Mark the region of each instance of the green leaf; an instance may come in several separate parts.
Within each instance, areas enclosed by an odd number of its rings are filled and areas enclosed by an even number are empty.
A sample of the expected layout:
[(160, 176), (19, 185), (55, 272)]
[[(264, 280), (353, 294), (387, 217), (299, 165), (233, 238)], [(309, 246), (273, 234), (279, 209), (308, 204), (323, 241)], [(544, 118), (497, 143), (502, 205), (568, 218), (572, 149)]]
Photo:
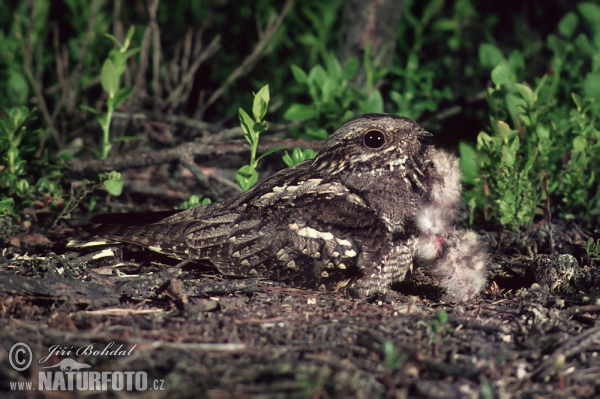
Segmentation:
[(534, 102), (538, 100), (539, 96), (539, 94), (546, 81), (548, 77), (548, 76), (546, 73), (540, 80), (534, 92), (534, 98), (533, 96)]
[(353, 56), (346, 61), (343, 67), (342, 75), (344, 81), (348, 81), (355, 76), (358, 70), (359, 66), (359, 61), (357, 57)]
[(96, 115), (101, 114), (98, 111), (93, 108), (90, 107), (85, 105), (80, 105), (79, 107), (82, 109), (87, 111), (91, 113)]
[(122, 43), (116, 39), (113, 35), (106, 33), (105, 32), (104, 36), (110, 39), (120, 48), (122, 47)]
[(482, 131), (483, 132), (480, 132), (477, 138), (477, 142), (478, 144), (477, 148), (480, 149), (491, 150), (493, 147), (493, 140), (487, 133)]
[(585, 105), (585, 100), (580, 96), (573, 92), (571, 95), (573, 100), (576, 105), (578, 110), (581, 111), (581, 110)]
[(505, 60), (505, 58), (501, 51), (494, 45), (486, 43), (480, 45), (479, 50), (479, 59), (482, 66), (490, 68), (494, 67), (498, 65)]
[(141, 51), (141, 48), (137, 47), (139, 48), (132, 49), (122, 53), (121, 59), (124, 61), (125, 61), (130, 57), (136, 54)]
[(122, 181), (108, 180), (104, 182), (104, 186), (107, 192), (114, 196), (119, 196), (122, 192), (124, 183)]
[(582, 152), (586, 149), (586, 142), (585, 138), (581, 136), (578, 136), (573, 139), (573, 148), (575, 151)]
[(268, 85), (265, 85), (257, 92), (254, 98), (253, 105), (253, 113), (255, 121), (259, 122), (263, 120), (266, 114), (268, 108), (268, 104), (270, 100), (269, 87)]
[(259, 122), (255, 123), (254, 122), (252, 130), (254, 131), (256, 137), (258, 137), (259, 134), (267, 130), (268, 128), (268, 123), (266, 122), (262, 122), (258, 123)]
[(527, 104), (532, 105), (534, 101), (534, 97), (533, 92), (530, 87), (526, 86), (527, 85), (517, 83), (516, 85), (515, 83), (515, 87), (519, 92)]
[(236, 179), (240, 187), (245, 191), (252, 187), (256, 183), (258, 179), (258, 173), (252, 168), (248, 165), (245, 165), (238, 170), (236, 174)]
[(343, 75), (342, 71), (342, 67), (339, 61), (336, 56), (331, 52), (326, 59), (326, 68), (329, 78), (335, 81), (341, 81)]
[(459, 143), (460, 165), (463, 172), (463, 178), (465, 183), (470, 184), (476, 184), (476, 182), (479, 178), (479, 164), (477, 160), (477, 153), (473, 145), (465, 141), (460, 141)]
[(6, 216), (7, 214), (11, 213), (11, 212), (14, 208), (15, 203), (13, 198), (5, 198), (7, 199), (0, 200), (0, 217)]
[(510, 149), (509, 147), (503, 145), (502, 150), (502, 160), (505, 165), (509, 167), (513, 166), (515, 162), (515, 152)]
[(122, 136), (111, 140), (111, 143), (125, 142), (132, 141), (143, 141), (146, 139), (145, 138), (137, 136)]
[(578, 27), (579, 17), (573, 12), (569, 12), (564, 15), (558, 25), (558, 29), (561, 35), (566, 38), (570, 38)]
[(115, 171), (111, 171), (110, 173), (102, 174), (101, 177), (102, 182), (105, 188), (111, 195), (118, 196), (122, 193), (123, 185), (124, 184), (120, 173)]
[(254, 125), (254, 122), (250, 116), (241, 108), (239, 108), (238, 113), (240, 124), (244, 133), (244, 136), (249, 143), (253, 144), (255, 136), (255, 132), (252, 129)]
[(108, 121), (108, 118), (106, 114), (103, 114), (98, 117), (98, 121), (104, 131), (107, 127)]
[(309, 85), (319, 87), (323, 85), (327, 79), (328, 78), (327, 74), (321, 65), (316, 65), (316, 66), (312, 68), (308, 75)]
[(577, 7), (583, 18), (590, 23), (591, 26), (599, 27), (600, 23), (600, 5), (590, 2), (586, 3), (581, 3), (577, 5)]
[(550, 134), (550, 130), (545, 125), (539, 124), (536, 127), (536, 133), (540, 141), (549, 140)]
[(495, 85), (501, 85), (510, 83), (510, 68), (507, 62), (502, 62), (493, 69), (491, 73), (491, 78)]
[(128, 31), (126, 36), (125, 41), (122, 47), (122, 50), (126, 50), (129, 46), (133, 37), (135, 30), (135, 26), (133, 25), (131, 25)]
[(365, 113), (382, 113), (384, 105), (382, 96), (379, 90), (374, 90), (369, 97), (366, 102), (365, 107), (362, 111)]
[(310, 106), (305, 105), (301, 104), (292, 104), (289, 109), (285, 112), (283, 117), (288, 120), (303, 120), (312, 119), (317, 116), (317, 112)]
[(591, 98), (600, 99), (600, 71), (595, 72), (591, 72), (587, 74), (583, 82), (583, 93), (586, 98)]
[(290, 67), (295, 80), (299, 83), (302, 84), (308, 84), (308, 76), (304, 70), (293, 64)]
[(132, 95), (135, 89), (135, 86), (130, 86), (118, 90), (115, 95), (114, 98), (114, 108), (118, 107)]
[(282, 146), (277, 146), (270, 149), (265, 152), (257, 158), (257, 161), (261, 160), (264, 157), (275, 152), (287, 147), (286, 145), (280, 145)]
[(512, 131), (507, 123), (503, 121), (498, 121), (495, 126), (494, 130), (497, 135), (502, 138), (504, 142), (507, 142), (509, 138), (513, 135), (513, 131)]
[(126, 61), (124, 55), (117, 50), (113, 49), (109, 52), (108, 59), (109, 59), (114, 63), (116, 70), (118, 78), (119, 77), (124, 73), (126, 65), (125, 66)]
[(104, 90), (108, 93), (110, 98), (113, 98), (115, 94), (119, 88), (119, 76), (116, 69), (115, 65), (111, 59), (106, 59), (103, 65), (101, 72), (101, 83)]

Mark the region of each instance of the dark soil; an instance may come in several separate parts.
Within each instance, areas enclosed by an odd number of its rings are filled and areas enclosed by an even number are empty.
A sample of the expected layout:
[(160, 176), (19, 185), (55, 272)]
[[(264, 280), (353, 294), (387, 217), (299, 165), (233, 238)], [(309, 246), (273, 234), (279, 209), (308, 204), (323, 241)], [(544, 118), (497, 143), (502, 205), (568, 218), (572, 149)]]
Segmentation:
[[(589, 227), (558, 221), (553, 227), (554, 255), (545, 223), (524, 234), (481, 230), (490, 252), (490, 278), (487, 290), (478, 298), (463, 304), (445, 303), (434, 281), (419, 268), (390, 294), (366, 300), (349, 298), (343, 294), (291, 289), (278, 282), (224, 278), (203, 265), (181, 265), (134, 247), (95, 248), (75, 251), (65, 246), (67, 240), (84, 236), (87, 220), (74, 219), (50, 233), (27, 233), (11, 230), (9, 220), (3, 220), (5, 245), (0, 257), (0, 388), (4, 396), (99, 397), (298, 398), (600, 398), (600, 267), (597, 259), (589, 259), (582, 247), (588, 235), (599, 234)], [(148, 389), (138, 393), (108, 389), (95, 392), (63, 391), (55, 380), (56, 391), (40, 391), (40, 374), (52, 370), (55, 379), (60, 368), (42, 369), (68, 358), (90, 365), (88, 371), (147, 372)], [(18, 342), (27, 344), (32, 350), (32, 365), (22, 372), (11, 367), (11, 348)], [(122, 349), (119, 353), (78, 354), (77, 350), (92, 345), (95, 351)], [(15, 391), (14, 382), (33, 382), (32, 391)], [(116, 204), (111, 210), (141, 210)], [(155, 205), (146, 203), (142, 209), (156, 209)], [(48, 358), (56, 344), (61, 348)]]

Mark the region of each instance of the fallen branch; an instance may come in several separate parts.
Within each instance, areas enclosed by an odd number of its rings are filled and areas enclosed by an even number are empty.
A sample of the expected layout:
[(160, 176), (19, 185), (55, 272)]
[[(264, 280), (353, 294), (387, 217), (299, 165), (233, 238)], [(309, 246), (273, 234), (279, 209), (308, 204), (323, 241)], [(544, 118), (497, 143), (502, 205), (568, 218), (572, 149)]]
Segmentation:
[[(69, 164), (71, 174), (77, 176), (114, 170), (123, 171), (127, 169), (145, 167), (173, 162), (196, 156), (207, 156), (211, 157), (244, 153), (250, 150), (249, 144), (244, 140), (234, 140), (229, 142), (213, 143), (195, 142), (183, 144), (173, 148), (165, 150), (131, 153), (109, 158), (104, 160), (82, 161), (74, 159)], [(259, 143), (258, 149), (261, 153), (278, 146), (285, 146), (289, 148), (297, 147), (303, 149), (311, 148), (317, 151), (323, 147), (323, 142), (294, 139), (267, 140)]]

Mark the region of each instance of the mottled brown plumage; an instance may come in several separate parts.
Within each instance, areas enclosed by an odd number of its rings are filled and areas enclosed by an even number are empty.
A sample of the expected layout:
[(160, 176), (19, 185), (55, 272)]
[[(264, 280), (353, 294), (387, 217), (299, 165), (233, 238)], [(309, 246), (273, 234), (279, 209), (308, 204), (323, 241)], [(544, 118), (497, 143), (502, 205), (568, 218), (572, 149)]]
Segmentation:
[[(367, 296), (386, 291), (392, 282), (403, 280), (418, 252), (432, 236), (447, 232), (428, 232), (419, 226), (419, 213), (428, 207), (454, 212), (458, 198), (449, 201), (441, 194), (439, 170), (432, 166), (437, 152), (430, 143), (430, 135), (410, 119), (390, 115), (368, 114), (354, 119), (341, 126), (329, 139), (315, 158), (279, 172), (236, 198), (185, 211), (151, 224), (132, 226), (107, 225), (100, 235), (105, 238), (138, 244), (179, 259), (200, 259), (210, 261), (222, 274), (236, 276), (255, 276), (286, 282), (292, 286), (328, 290), (344, 290), (358, 296)], [(450, 230), (451, 214), (443, 225), (445, 230)], [(448, 196), (453, 198), (460, 194), (459, 186)], [(482, 289), (478, 286), (471, 295), (478, 293)], [(457, 176), (451, 175), (447, 180), (455, 180)]]

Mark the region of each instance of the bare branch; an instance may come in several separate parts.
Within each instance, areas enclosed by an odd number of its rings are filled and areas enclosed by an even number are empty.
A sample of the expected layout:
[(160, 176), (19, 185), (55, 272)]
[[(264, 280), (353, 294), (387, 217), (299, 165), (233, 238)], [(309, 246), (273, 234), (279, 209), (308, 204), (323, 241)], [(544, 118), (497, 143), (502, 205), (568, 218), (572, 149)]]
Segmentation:
[(186, 88), (191, 88), (195, 73), (202, 63), (216, 53), (220, 48), (220, 36), (216, 36), (211, 42), (206, 49), (204, 49), (194, 61), (189, 69), (185, 73), (180, 83), (170, 94), (166, 101), (166, 105), (174, 107), (186, 101), (189, 96), (190, 90)]
[[(207, 143), (199, 142), (185, 143), (179, 146), (165, 150), (124, 154), (103, 160), (96, 160), (85, 162), (74, 159), (70, 162), (70, 173), (77, 175), (113, 170), (123, 171), (130, 168), (137, 168), (173, 162), (178, 162), (182, 159), (190, 159), (195, 156), (208, 156), (213, 157), (228, 154), (241, 154), (250, 151), (250, 146), (246, 140), (234, 140), (229, 142), (213, 143)], [(324, 142), (292, 139), (285, 139), (281, 140), (260, 141), (258, 148), (259, 152), (264, 152), (272, 148), (283, 145), (289, 148), (296, 147), (304, 149), (309, 148), (316, 150), (323, 148)]]
[(259, 37), (260, 39), (253, 51), (242, 63), (211, 96), (206, 103), (202, 105), (198, 111), (196, 112), (198, 119), (202, 119), (202, 117), (207, 108), (211, 106), (225, 91), (232, 83), (240, 77), (248, 73), (255, 65), (259, 59), (267, 45), (280, 27), (291, 6), (293, 0), (287, 0), (283, 8), (279, 17), (274, 21), (270, 20), (264, 32), (259, 32)]

